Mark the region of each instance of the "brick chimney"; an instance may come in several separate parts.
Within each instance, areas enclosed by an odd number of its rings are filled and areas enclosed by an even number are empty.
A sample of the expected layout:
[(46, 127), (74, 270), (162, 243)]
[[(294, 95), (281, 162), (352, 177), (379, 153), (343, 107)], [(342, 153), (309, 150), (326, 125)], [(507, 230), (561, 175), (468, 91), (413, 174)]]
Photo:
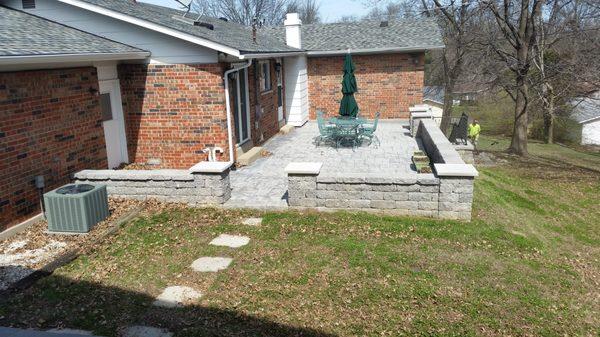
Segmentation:
[(300, 49), (302, 48), (301, 37), (301, 27), (302, 23), (299, 17), (299, 13), (288, 13), (284, 22), (284, 24), (286, 31), (286, 45)]

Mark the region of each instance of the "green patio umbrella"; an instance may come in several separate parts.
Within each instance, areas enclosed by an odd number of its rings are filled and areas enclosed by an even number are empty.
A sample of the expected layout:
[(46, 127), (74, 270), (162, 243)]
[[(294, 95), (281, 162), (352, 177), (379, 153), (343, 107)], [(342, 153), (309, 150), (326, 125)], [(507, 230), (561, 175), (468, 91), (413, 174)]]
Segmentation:
[(359, 111), (357, 103), (353, 95), (358, 90), (356, 80), (354, 73), (355, 67), (352, 61), (351, 55), (348, 53), (345, 58), (344, 65), (344, 73), (342, 83), (342, 89), (343, 97), (341, 101), (340, 108), (339, 112), (341, 116), (356, 117)]

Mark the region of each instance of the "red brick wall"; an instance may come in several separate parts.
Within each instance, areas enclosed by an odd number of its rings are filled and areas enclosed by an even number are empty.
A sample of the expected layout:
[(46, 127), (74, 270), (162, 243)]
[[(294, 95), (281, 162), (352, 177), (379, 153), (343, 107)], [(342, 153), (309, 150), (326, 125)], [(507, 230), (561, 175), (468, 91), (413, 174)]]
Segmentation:
[[(414, 65), (412, 54), (379, 54), (375, 55), (356, 55), (352, 57), (356, 67), (355, 73), (359, 91), (355, 95), (362, 116), (372, 118), (376, 112), (380, 110), (382, 118), (409, 118), (409, 106), (422, 103), (422, 95), (424, 83), (424, 54), (418, 54), (418, 64)], [(312, 57), (308, 59), (308, 77), (310, 113), (310, 118), (315, 119), (317, 109), (329, 115), (337, 115), (342, 96), (341, 89), (344, 56), (335, 56), (333, 57)]]
[(0, 231), (21, 221), (39, 211), (38, 194), (34, 183), (36, 175), (44, 175), (48, 191), (70, 182), (70, 175), (83, 169), (101, 169), (107, 167), (106, 151), (98, 96), (90, 94), (90, 88), (98, 90), (98, 82), (95, 68), (69, 69), (0, 73)]
[[(224, 94), (224, 86), (222, 78), (225, 69), (223, 64), (212, 64), (190, 65), (183, 64), (171, 65), (119, 65), (119, 72), (126, 123), (129, 156), (131, 162), (144, 163), (151, 159), (161, 159), (163, 167), (174, 168), (188, 168), (200, 161), (207, 160), (207, 155), (201, 152), (206, 147), (220, 146), (228, 152), (226, 113)], [(225, 154), (218, 160), (227, 160), (229, 155)]]
[[(258, 61), (254, 63), (248, 70), (248, 76), (250, 100), (250, 108), (252, 135), (251, 135), (254, 145), (259, 145), (275, 135), (279, 132), (278, 110), (277, 97), (277, 76), (275, 68), (276, 60), (270, 58), (271, 78), (271, 90), (264, 92), (258, 92), (258, 100), (256, 94), (256, 90), (260, 90), (260, 86), (255, 80), (258, 75), (255, 71), (258, 66)], [(256, 114), (256, 103), (262, 108), (262, 112), (258, 121), (259, 122), (258, 129), (255, 128)], [(285, 91), (283, 91), (284, 100), (283, 105), (285, 108)], [(282, 66), (281, 72), (284, 71)]]

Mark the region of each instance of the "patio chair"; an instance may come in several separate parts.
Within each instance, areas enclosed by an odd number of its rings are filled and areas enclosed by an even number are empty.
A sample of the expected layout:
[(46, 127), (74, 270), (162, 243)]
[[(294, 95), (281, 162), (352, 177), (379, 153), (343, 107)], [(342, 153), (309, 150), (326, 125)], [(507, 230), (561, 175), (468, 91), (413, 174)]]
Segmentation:
[(321, 142), (334, 142), (337, 146), (336, 139), (336, 128), (334, 125), (330, 125), (326, 122), (322, 111), (317, 111), (317, 120), (319, 131), (319, 135), (316, 140), (316, 146), (320, 146)]
[(452, 123), (452, 130), (449, 139), (450, 143), (458, 143), (460, 139), (460, 141), (465, 145), (467, 145), (468, 122), (469, 118), (467, 114), (463, 113), (458, 123)]
[(369, 143), (370, 145), (373, 141), (374, 138), (378, 147), (379, 145), (380, 147), (380, 143), (379, 139), (375, 133), (377, 129), (378, 123), (378, 121), (380, 117), (380, 112), (377, 112), (374, 120), (372, 123), (368, 123), (362, 124), (360, 133), (361, 137), (369, 139)]

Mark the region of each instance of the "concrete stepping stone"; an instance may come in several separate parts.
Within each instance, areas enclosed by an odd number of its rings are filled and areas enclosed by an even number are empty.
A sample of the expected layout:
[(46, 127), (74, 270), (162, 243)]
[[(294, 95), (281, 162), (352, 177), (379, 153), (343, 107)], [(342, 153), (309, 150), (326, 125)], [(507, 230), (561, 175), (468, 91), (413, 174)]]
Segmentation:
[(222, 234), (215, 238), (208, 244), (218, 246), (224, 246), (232, 248), (238, 248), (246, 245), (250, 242), (250, 237), (225, 234)]
[(123, 333), (123, 337), (172, 337), (173, 333), (169, 332), (165, 329), (158, 328), (145, 326), (131, 326), (126, 329)]
[(191, 267), (194, 271), (199, 272), (217, 272), (221, 270), (227, 269), (233, 260), (232, 258), (222, 257), (201, 257), (193, 262)]
[(181, 307), (187, 304), (194, 302), (202, 297), (204, 295), (202, 293), (192, 288), (184, 286), (172, 286), (166, 288), (156, 299), (153, 303), (154, 306), (170, 308)]
[(262, 224), (262, 218), (246, 218), (242, 223), (242, 224), (250, 226), (258, 226)]

